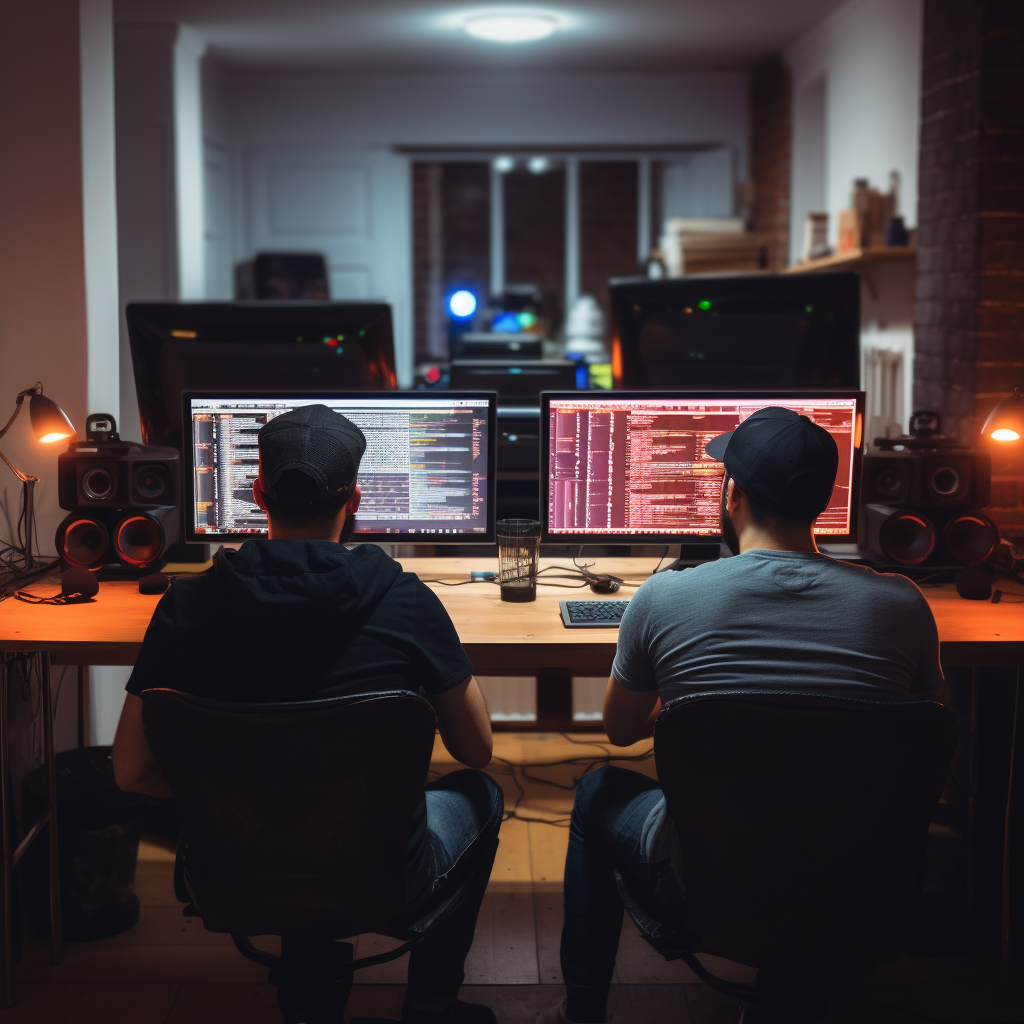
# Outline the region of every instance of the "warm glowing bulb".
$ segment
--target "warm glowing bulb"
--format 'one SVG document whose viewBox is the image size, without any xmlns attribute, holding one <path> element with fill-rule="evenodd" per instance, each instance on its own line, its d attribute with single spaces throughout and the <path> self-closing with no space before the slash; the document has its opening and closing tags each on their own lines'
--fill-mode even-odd
<svg viewBox="0 0 1024 1024">
<path fill-rule="evenodd" d="M 548 15 L 533 13 L 492 13 L 473 16 L 462 23 L 466 32 L 474 37 L 493 42 L 512 44 L 540 40 L 552 34 L 559 28 L 558 22 L 555 18 Z"/>
<path fill-rule="evenodd" d="M 990 436 L 995 440 L 1005 442 L 1010 442 L 1020 440 L 1020 435 L 1018 432 L 1008 428 L 1002 428 L 994 430 Z"/>
<path fill-rule="evenodd" d="M 43 443 L 49 443 L 65 439 L 71 436 L 69 433 L 52 432 L 42 436 L 39 440 Z"/>
</svg>

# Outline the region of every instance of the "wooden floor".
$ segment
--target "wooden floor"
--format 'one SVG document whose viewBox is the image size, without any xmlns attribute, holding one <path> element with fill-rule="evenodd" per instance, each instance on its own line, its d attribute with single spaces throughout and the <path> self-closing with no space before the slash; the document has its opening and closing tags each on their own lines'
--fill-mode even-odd
<svg viewBox="0 0 1024 1024">
<path fill-rule="evenodd" d="M 140 921 L 132 930 L 107 941 L 67 945 L 63 964 L 51 966 L 45 945 L 31 944 L 17 970 L 19 1006 L 0 1012 L 0 1024 L 120 1024 L 280 1024 L 273 989 L 266 982 L 266 971 L 239 956 L 228 937 L 205 932 L 198 920 L 183 917 L 171 887 L 173 852 L 145 841 L 140 852 L 136 888 L 143 906 Z M 500 846 L 466 970 L 465 998 L 493 1006 L 502 1024 L 533 1024 L 539 1012 L 559 1001 L 562 995 L 558 948 L 562 920 L 561 881 L 568 836 L 565 820 L 572 807 L 572 791 L 525 780 L 519 770 L 515 775 L 526 792 L 517 809 L 526 816 L 561 822 L 556 824 L 508 820 L 502 827 Z M 1024 1020 L 1024 1014 L 1005 1000 L 996 962 L 982 959 L 906 959 L 881 968 L 852 995 L 863 1005 L 860 1012 L 838 1007 L 829 1020 L 840 1024 L 907 1024 L 914 1019 L 899 1007 L 945 1021 Z M 609 1020 L 622 1024 L 730 1024 L 739 1017 L 738 1004 L 707 989 L 683 964 L 663 962 L 641 939 L 627 919 L 622 936 L 612 991 Z M 608 749 L 594 743 L 594 734 L 575 734 L 576 743 L 558 734 L 498 733 L 495 755 L 518 765 L 534 765 L 531 774 L 568 785 L 586 765 L 549 767 L 544 763 L 571 757 L 599 757 Z M 399 1015 L 406 969 L 405 959 L 359 972 L 347 1012 L 351 1015 Z M 507 768 L 497 761 L 492 764 L 510 809 L 520 794 Z M 708 966 L 721 976 L 747 981 L 753 974 L 745 968 L 707 958 Z M 359 939 L 357 956 L 384 949 L 391 941 L 365 935 Z M 455 765 L 439 743 L 432 769 L 449 772 Z M 628 767 L 654 775 L 653 760 L 627 763 Z M 643 754 L 651 744 L 649 740 L 623 752 L 627 755 Z"/>
</svg>

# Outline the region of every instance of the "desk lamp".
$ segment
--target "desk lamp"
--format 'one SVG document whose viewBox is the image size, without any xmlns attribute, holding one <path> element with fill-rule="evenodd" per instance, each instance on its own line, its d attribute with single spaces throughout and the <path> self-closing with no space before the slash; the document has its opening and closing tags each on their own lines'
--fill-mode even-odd
<svg viewBox="0 0 1024 1024">
<path fill-rule="evenodd" d="M 32 430 L 37 440 L 43 443 L 52 443 L 60 440 L 77 437 L 77 433 L 64 411 L 51 399 L 44 395 L 41 381 L 34 386 L 21 392 L 17 395 L 14 413 L 0 431 L 0 440 L 7 433 L 21 410 L 25 398 L 30 397 L 29 411 Z M 25 566 L 31 569 L 34 565 L 32 550 L 33 543 L 32 530 L 34 514 L 33 498 L 34 486 L 38 479 L 17 468 L 1 449 L 0 458 L 25 486 Z"/>
<path fill-rule="evenodd" d="M 991 411 L 982 429 L 982 435 L 996 441 L 1006 443 L 1018 441 L 1024 436 L 1024 395 L 1020 388 L 1016 388 L 1014 394 L 1003 400 Z"/>
</svg>

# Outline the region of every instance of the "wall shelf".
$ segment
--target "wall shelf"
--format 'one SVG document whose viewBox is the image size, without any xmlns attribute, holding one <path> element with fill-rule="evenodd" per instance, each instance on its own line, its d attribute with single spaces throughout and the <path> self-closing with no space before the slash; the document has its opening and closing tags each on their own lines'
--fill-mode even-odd
<svg viewBox="0 0 1024 1024">
<path fill-rule="evenodd" d="M 809 261 L 784 268 L 783 273 L 812 273 L 817 272 L 858 270 L 868 265 L 897 260 L 914 259 L 918 250 L 914 246 L 882 247 L 866 249 L 858 249 Z"/>
</svg>

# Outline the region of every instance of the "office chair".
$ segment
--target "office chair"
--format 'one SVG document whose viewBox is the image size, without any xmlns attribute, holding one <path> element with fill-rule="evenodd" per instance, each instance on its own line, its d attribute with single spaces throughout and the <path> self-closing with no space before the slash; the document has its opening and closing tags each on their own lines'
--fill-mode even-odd
<svg viewBox="0 0 1024 1024">
<path fill-rule="evenodd" d="M 157 762 L 176 800 L 188 855 L 176 867 L 176 892 L 190 903 L 182 913 L 201 917 L 206 930 L 229 933 L 241 954 L 272 971 L 271 981 L 328 986 L 335 1006 L 320 1017 L 284 1004 L 282 985 L 278 985 L 279 1004 L 287 1018 L 337 1023 L 355 970 L 395 959 L 408 951 L 463 902 L 470 880 L 432 899 L 409 906 L 406 891 L 406 858 L 414 811 L 422 796 L 433 746 L 436 716 L 426 699 L 406 691 L 373 693 L 287 704 L 243 704 L 212 701 L 169 689 L 143 691 L 143 726 Z M 404 944 L 389 952 L 352 961 L 352 945 L 336 942 L 331 955 L 311 965 L 307 956 L 319 940 L 336 940 L 371 932 L 401 939 Z M 253 935 L 281 935 L 282 957 L 258 949 L 250 942 Z"/>
<path fill-rule="evenodd" d="M 709 987 L 759 1009 L 764 1019 L 789 1023 L 819 1020 L 828 1013 L 828 999 L 840 995 L 880 962 L 897 957 L 905 945 L 923 878 L 927 829 L 948 772 L 956 742 L 954 715 L 941 704 L 924 701 L 887 701 L 762 690 L 748 690 L 682 697 L 667 703 L 655 722 L 654 744 L 657 772 L 680 844 L 686 909 L 685 920 L 672 920 L 616 871 L 620 895 L 641 936 L 667 959 L 682 959 Z M 695 956 L 700 951 L 759 969 L 754 986 L 729 982 L 712 975 Z"/>
</svg>

